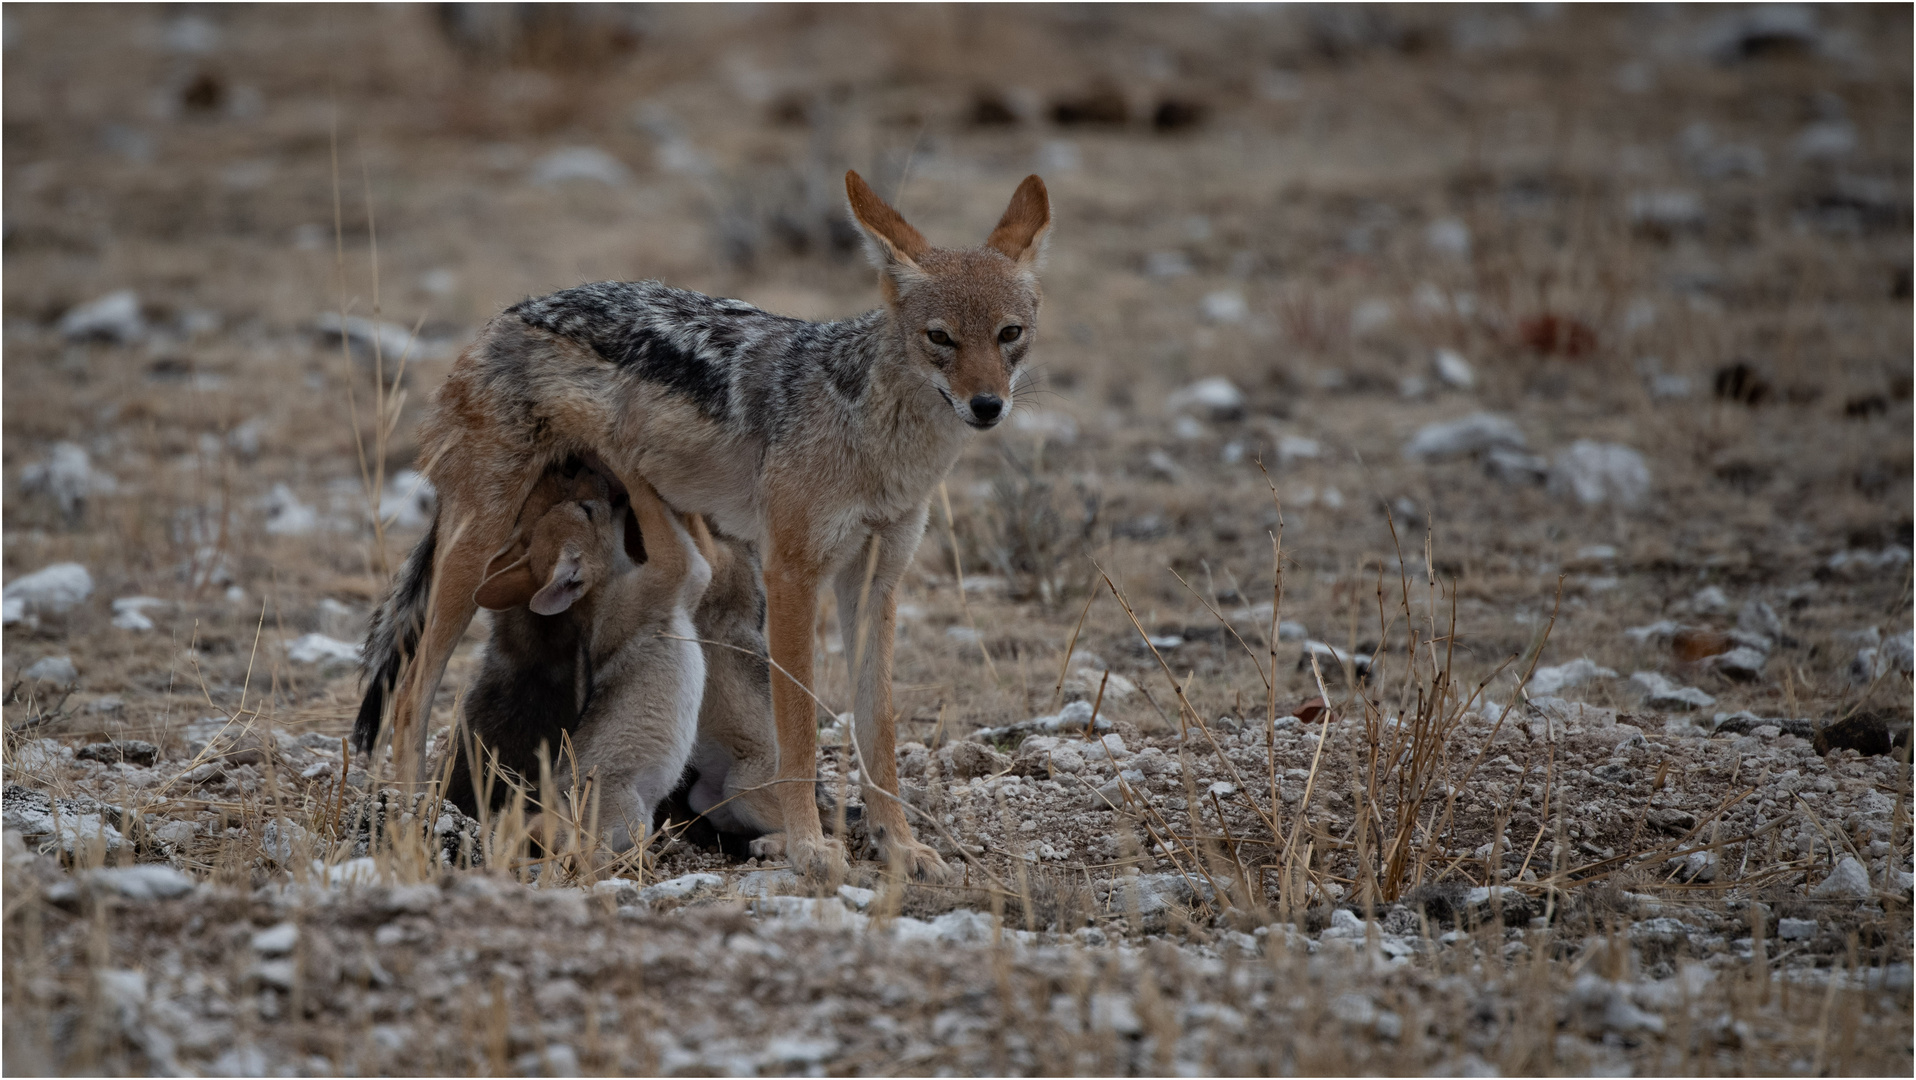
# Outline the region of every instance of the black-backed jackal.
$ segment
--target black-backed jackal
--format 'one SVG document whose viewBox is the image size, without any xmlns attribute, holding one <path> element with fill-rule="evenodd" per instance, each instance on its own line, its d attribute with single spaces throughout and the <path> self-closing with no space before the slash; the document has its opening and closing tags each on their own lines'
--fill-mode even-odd
<svg viewBox="0 0 1916 1080">
<path fill-rule="evenodd" d="M 355 734 L 370 750 L 390 694 L 395 767 L 402 780 L 420 780 L 431 704 L 451 651 L 473 615 L 484 569 L 511 542 L 519 509 L 548 466 L 578 455 L 633 488 L 647 481 L 679 512 L 702 514 L 722 533 L 755 539 L 763 561 L 783 849 L 796 869 L 831 880 L 846 869 L 842 848 L 824 837 L 813 791 L 816 745 L 812 635 L 818 588 L 834 588 L 847 657 L 856 659 L 854 713 L 870 836 L 881 858 L 918 877 L 942 873 L 941 857 L 913 837 L 897 793 L 891 677 L 897 585 L 923 534 L 932 495 L 975 430 L 993 427 L 1010 408 L 1036 335 L 1041 295 L 1035 271 L 1052 218 L 1044 183 L 1034 175 L 1022 182 L 983 247 L 936 249 L 854 173 L 847 173 L 847 197 L 879 271 L 884 307 L 840 322 L 813 323 L 651 282 L 592 284 L 522 302 L 492 320 L 455 363 L 422 429 L 423 468 L 440 494 L 436 520 L 403 568 L 369 635 L 365 663 L 371 683 Z"/>
</svg>

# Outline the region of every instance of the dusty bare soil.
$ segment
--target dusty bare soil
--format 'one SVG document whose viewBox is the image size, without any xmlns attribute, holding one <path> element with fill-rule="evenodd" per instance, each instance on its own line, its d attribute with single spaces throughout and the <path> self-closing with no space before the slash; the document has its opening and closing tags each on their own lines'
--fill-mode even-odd
<svg viewBox="0 0 1916 1080">
<path fill-rule="evenodd" d="M 7 7 L 4 18 L 5 1065 L 9 1072 L 366 1073 L 1908 1073 L 1911 1069 L 1911 46 L 1909 9 L 923 8 L 584 9 L 516 25 L 427 8 Z M 846 316 L 879 302 L 836 194 L 854 166 L 937 243 L 977 242 L 1025 173 L 1045 175 L 1056 211 L 1038 359 L 1045 379 L 953 471 L 904 592 L 897 659 L 901 770 L 920 833 L 960 871 L 948 886 L 900 885 L 867 860 L 839 892 L 671 836 L 637 863 L 601 873 L 532 859 L 512 820 L 476 823 L 380 794 L 377 765 L 340 756 L 359 693 L 350 651 L 431 504 L 410 469 L 415 422 L 462 342 L 507 303 L 592 279 L 653 277 L 811 318 Z M 848 805 L 844 662 L 828 610 L 820 620 L 821 785 Z M 449 727 L 484 630 L 456 656 L 437 718 Z"/>
</svg>

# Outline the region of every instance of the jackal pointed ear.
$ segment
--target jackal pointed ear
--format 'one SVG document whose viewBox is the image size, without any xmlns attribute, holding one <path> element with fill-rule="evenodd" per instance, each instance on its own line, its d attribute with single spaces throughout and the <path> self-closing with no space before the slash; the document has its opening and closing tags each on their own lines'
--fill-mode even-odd
<svg viewBox="0 0 1916 1080">
<path fill-rule="evenodd" d="M 530 609 L 537 614 L 550 616 L 565 612 L 584 595 L 586 588 L 581 571 L 584 563 L 578 554 L 568 551 L 558 559 L 546 583 L 530 596 Z"/>
<path fill-rule="evenodd" d="M 526 604 L 540 587 L 532 573 L 529 554 L 522 554 L 516 560 L 497 570 L 490 570 L 475 593 L 474 600 L 481 607 L 492 611 L 508 610 Z"/>
<path fill-rule="evenodd" d="M 880 270 L 904 268 L 915 272 L 918 268 L 916 259 L 931 248 L 924 237 L 893 208 L 882 200 L 854 170 L 846 173 L 847 196 L 852 213 L 868 240 L 868 252 Z"/>
<path fill-rule="evenodd" d="M 1051 226 L 1051 215 L 1047 190 L 1041 178 L 1035 174 L 1027 177 L 1014 193 L 1006 211 L 986 242 L 986 246 L 1001 252 L 1021 267 L 1035 267 L 1042 259 L 1045 242 Z"/>
</svg>

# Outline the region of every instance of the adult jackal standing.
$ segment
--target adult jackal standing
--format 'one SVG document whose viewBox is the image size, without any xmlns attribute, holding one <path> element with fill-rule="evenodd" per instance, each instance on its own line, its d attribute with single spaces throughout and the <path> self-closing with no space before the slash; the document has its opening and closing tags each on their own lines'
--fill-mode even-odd
<svg viewBox="0 0 1916 1080">
<path fill-rule="evenodd" d="M 813 793 L 816 747 L 812 635 L 818 588 L 834 588 L 846 654 L 856 659 L 854 712 L 870 834 L 881 858 L 921 877 L 942 873 L 941 857 L 913 837 L 897 795 L 891 679 L 897 584 L 923 534 L 931 497 L 974 431 L 995 426 L 1010 408 L 1036 334 L 1041 294 L 1035 273 L 1051 221 L 1047 191 L 1037 175 L 1025 179 L 982 248 L 935 249 L 855 173 L 847 173 L 847 198 L 880 273 L 884 307 L 847 320 L 814 324 L 651 282 L 590 284 L 520 303 L 493 319 L 455 364 L 422 429 L 424 469 L 440 493 L 438 514 L 374 620 L 365 655 L 370 685 L 355 731 L 360 747 L 371 750 L 390 694 L 395 765 L 402 779 L 419 779 L 430 708 L 448 657 L 475 610 L 474 594 L 488 561 L 509 545 L 519 508 L 547 466 L 578 454 L 633 488 L 648 481 L 677 511 L 706 515 L 725 534 L 757 538 L 763 561 L 784 852 L 795 867 L 818 878 L 834 879 L 846 868 L 841 845 L 824 837 Z"/>
</svg>

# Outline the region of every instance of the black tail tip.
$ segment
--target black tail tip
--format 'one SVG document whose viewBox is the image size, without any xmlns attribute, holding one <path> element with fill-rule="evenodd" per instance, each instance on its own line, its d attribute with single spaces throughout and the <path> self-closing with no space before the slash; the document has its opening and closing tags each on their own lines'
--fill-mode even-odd
<svg viewBox="0 0 1916 1080">
<path fill-rule="evenodd" d="M 371 754 L 378 737 L 388 684 L 386 680 L 375 678 L 369 687 L 358 712 L 350 739 L 351 747 L 360 754 Z"/>
</svg>

